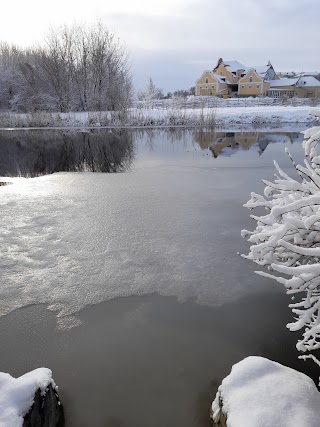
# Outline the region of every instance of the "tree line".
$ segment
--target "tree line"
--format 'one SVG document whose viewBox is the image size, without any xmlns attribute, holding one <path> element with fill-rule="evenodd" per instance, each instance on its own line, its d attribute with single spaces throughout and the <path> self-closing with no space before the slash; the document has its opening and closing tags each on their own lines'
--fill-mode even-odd
<svg viewBox="0 0 320 427">
<path fill-rule="evenodd" d="M 132 79 L 127 51 L 122 43 L 99 22 L 90 26 L 77 24 L 51 29 L 45 37 L 43 45 L 39 45 L 24 49 L 12 44 L 0 42 L 0 109 L 19 112 L 46 111 L 83 111 L 122 110 L 130 106 L 133 95 Z"/>
</svg>

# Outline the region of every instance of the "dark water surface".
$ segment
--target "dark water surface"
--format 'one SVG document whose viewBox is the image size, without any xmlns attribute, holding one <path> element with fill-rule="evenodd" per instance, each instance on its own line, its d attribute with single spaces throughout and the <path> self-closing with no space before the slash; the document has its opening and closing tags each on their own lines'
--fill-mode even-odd
<svg viewBox="0 0 320 427">
<path fill-rule="evenodd" d="M 290 173 L 290 162 L 284 152 L 286 146 L 299 162 L 302 158 L 302 134 L 273 130 L 269 132 L 213 132 L 209 130 L 167 131 L 131 131 L 111 132 L 105 130 L 81 133 L 54 131 L 0 132 L 0 177 L 14 185 L 0 187 L 1 224 L 0 245 L 1 252 L 0 325 L 0 370 L 18 376 L 36 367 L 45 366 L 52 368 L 66 412 L 67 426 L 75 427 L 90 426 L 170 426 L 197 427 L 209 425 L 208 408 L 223 377 L 229 373 L 232 365 L 248 355 L 261 355 L 307 373 L 316 379 L 316 370 L 312 363 L 301 362 L 295 349 L 296 335 L 287 331 L 285 326 L 291 319 L 287 296 L 280 285 L 254 274 L 255 266 L 238 256 L 236 252 L 248 252 L 248 245 L 240 236 L 241 229 L 255 226 L 242 204 L 248 199 L 251 191 L 262 191 L 261 178 L 272 179 L 274 171 L 271 163 L 274 158 Z"/>
</svg>

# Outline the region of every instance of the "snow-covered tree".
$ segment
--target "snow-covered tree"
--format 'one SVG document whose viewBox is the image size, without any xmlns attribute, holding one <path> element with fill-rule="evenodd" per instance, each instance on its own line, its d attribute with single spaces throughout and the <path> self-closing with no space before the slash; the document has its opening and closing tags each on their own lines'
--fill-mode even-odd
<svg viewBox="0 0 320 427">
<path fill-rule="evenodd" d="M 139 91 L 138 95 L 138 99 L 141 101 L 150 101 L 163 98 L 163 90 L 155 85 L 152 79 L 153 78 L 149 78 L 145 87 L 143 90 Z"/>
<path fill-rule="evenodd" d="M 92 25 L 81 25 L 76 23 L 71 26 L 66 25 L 51 29 L 45 37 L 45 43 L 28 49 L 23 49 L 0 42 L 0 108 L 22 111 L 47 110 L 64 111 L 80 111 L 124 110 L 130 106 L 133 92 L 131 75 L 127 52 L 122 43 L 99 22 Z"/>
<path fill-rule="evenodd" d="M 277 172 L 274 182 L 263 181 L 265 185 L 264 196 L 251 192 L 251 198 L 244 206 L 249 209 L 264 208 L 269 212 L 265 215 L 258 216 L 250 215 L 257 223 L 254 231 L 242 230 L 242 234 L 251 244 L 249 255 L 242 255 L 261 266 L 266 266 L 270 272 L 256 271 L 260 275 L 274 279 L 285 286 L 287 293 L 292 295 L 294 301 L 290 306 L 294 315 L 294 321 L 286 326 L 292 331 L 302 330 L 302 337 L 297 344 L 297 349 L 302 352 L 311 352 L 320 349 L 320 157 L 317 152 L 317 146 L 320 140 L 320 126 L 316 126 L 304 132 L 305 139 L 303 145 L 306 157 L 304 165 L 296 164 L 287 150 L 297 176 L 293 179 L 283 171 L 274 160 Z M 316 355 L 310 353 L 299 357 L 303 359 L 310 358 L 320 365 Z M 311 112 L 320 120 L 320 111 Z"/>
</svg>

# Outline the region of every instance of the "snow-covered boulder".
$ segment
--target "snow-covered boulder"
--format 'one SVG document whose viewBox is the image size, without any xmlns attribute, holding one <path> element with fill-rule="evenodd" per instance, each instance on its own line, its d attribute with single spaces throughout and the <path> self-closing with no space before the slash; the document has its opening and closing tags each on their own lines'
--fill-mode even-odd
<svg viewBox="0 0 320 427">
<path fill-rule="evenodd" d="M 233 366 L 230 374 L 222 381 L 211 409 L 211 416 L 214 426 L 241 427 L 290 427 L 294 426 L 305 427 L 320 427 L 320 395 L 313 381 L 304 374 L 262 357 L 250 356 Z"/>
<path fill-rule="evenodd" d="M 52 378 L 52 371 L 46 368 L 38 368 L 18 378 L 14 378 L 7 373 L 0 373 L 0 427 L 17 427 L 21 426 L 28 427 L 55 427 L 63 424 L 63 409 L 58 397 L 57 388 Z"/>
</svg>

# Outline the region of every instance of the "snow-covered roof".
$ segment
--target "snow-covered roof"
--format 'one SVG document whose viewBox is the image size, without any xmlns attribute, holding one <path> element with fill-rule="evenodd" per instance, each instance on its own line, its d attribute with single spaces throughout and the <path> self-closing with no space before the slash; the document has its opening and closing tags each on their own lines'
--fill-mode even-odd
<svg viewBox="0 0 320 427">
<path fill-rule="evenodd" d="M 299 73 L 293 71 L 291 72 L 278 72 L 279 77 L 280 76 L 287 77 L 296 77 Z"/>
<path fill-rule="evenodd" d="M 320 75 L 320 72 L 318 71 L 299 72 L 297 72 L 293 71 L 291 72 L 278 72 L 279 76 L 288 77 L 306 76 L 311 76 L 316 77 Z"/>
<path fill-rule="evenodd" d="M 314 72 L 310 71 L 312 72 L 308 71 L 310 72 L 302 72 L 301 75 L 306 76 L 319 76 L 320 74 L 320 72 L 318 71 L 312 71 Z"/>
<path fill-rule="evenodd" d="M 235 60 L 230 60 L 232 61 L 223 61 L 222 63 L 226 68 L 227 66 L 228 71 L 233 72 L 235 72 L 239 70 L 244 70 L 248 68 L 248 67 L 239 62 Z"/>
<path fill-rule="evenodd" d="M 196 83 L 198 84 L 198 81 L 202 78 L 204 74 L 208 73 L 212 76 L 220 83 L 226 83 L 230 84 L 230 83 L 226 77 L 224 76 L 213 73 L 212 71 L 207 70 L 203 72 L 202 76 L 198 79 L 197 79 Z"/>
<path fill-rule="evenodd" d="M 263 77 L 264 77 L 268 70 L 270 69 L 271 65 L 270 63 L 266 65 L 258 66 L 247 66 L 240 62 L 236 60 L 229 60 L 223 61 L 225 60 L 220 59 L 217 64 L 215 68 L 217 68 L 220 64 L 225 66 L 228 71 L 232 72 L 236 72 L 239 70 L 243 70 L 243 74 L 247 74 L 249 70 L 254 69 L 257 73 L 259 75 Z"/>
<path fill-rule="evenodd" d="M 264 76 L 267 72 L 270 69 L 271 65 L 264 65 L 262 66 L 253 66 L 250 68 L 254 68 L 258 75 L 259 74 L 260 76 Z"/>
<path fill-rule="evenodd" d="M 219 83 L 226 83 L 230 84 L 230 83 L 226 77 L 216 74 L 215 74 L 211 72 L 211 74 L 214 78 L 218 80 Z"/>
<path fill-rule="evenodd" d="M 297 83 L 297 87 L 320 87 L 320 81 L 311 76 L 302 76 L 304 77 L 300 77 Z"/>
<path fill-rule="evenodd" d="M 295 86 L 297 83 L 299 79 L 300 78 L 282 78 L 278 79 L 270 80 L 270 89 L 274 87 L 289 86 Z"/>
</svg>

